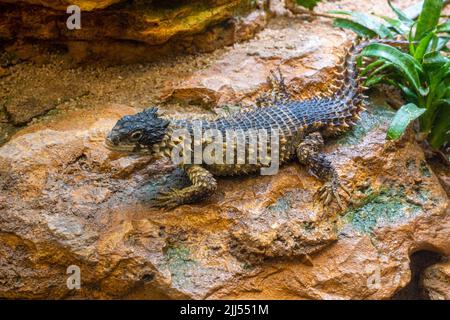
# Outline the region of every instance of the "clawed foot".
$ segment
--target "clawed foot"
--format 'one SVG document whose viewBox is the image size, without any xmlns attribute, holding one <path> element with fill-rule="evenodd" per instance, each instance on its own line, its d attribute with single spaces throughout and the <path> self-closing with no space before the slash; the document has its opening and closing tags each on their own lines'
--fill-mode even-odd
<svg viewBox="0 0 450 320">
<path fill-rule="evenodd" d="M 285 79 L 281 71 L 280 67 L 278 67 L 276 72 L 273 70 L 270 71 L 270 75 L 268 79 L 268 81 L 273 89 L 277 89 L 279 91 L 287 91 L 285 83 Z"/>
<path fill-rule="evenodd" d="M 153 206 L 157 208 L 169 210 L 174 208 L 182 204 L 183 204 L 183 198 L 181 191 L 182 190 L 171 188 L 170 191 L 163 191 L 159 192 L 154 201 L 154 202 Z"/>
<path fill-rule="evenodd" d="M 333 199 L 337 199 L 336 200 L 339 206 L 343 211 L 344 205 L 342 197 L 339 192 L 341 189 L 344 193 L 344 198 L 350 198 L 351 194 L 347 186 L 343 184 L 337 176 L 334 176 L 331 180 L 325 183 L 318 191 L 315 196 L 317 198 L 321 201 L 323 201 L 324 205 L 327 205 L 331 203 Z M 343 199 L 347 202 L 349 199 Z"/>
<path fill-rule="evenodd" d="M 258 107 L 263 107 L 272 106 L 272 105 L 289 99 L 289 94 L 285 83 L 285 79 L 282 73 L 280 68 L 278 67 L 276 72 L 272 70 L 270 72 L 270 76 L 266 79 L 269 85 L 271 90 L 267 93 L 263 93 L 261 96 L 256 99 L 256 103 Z"/>
</svg>

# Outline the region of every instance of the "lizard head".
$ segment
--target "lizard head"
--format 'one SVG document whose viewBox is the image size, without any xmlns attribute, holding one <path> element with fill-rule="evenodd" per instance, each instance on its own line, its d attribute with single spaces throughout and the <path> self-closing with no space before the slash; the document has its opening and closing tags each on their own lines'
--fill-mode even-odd
<svg viewBox="0 0 450 320">
<path fill-rule="evenodd" d="M 162 141 L 167 130 L 167 127 L 170 122 L 159 117 L 157 108 L 150 108 L 133 115 L 128 115 L 123 117 L 119 120 L 105 139 L 105 146 L 109 149 L 113 151 L 128 153 L 147 154 L 151 154 L 154 145 Z"/>
</svg>

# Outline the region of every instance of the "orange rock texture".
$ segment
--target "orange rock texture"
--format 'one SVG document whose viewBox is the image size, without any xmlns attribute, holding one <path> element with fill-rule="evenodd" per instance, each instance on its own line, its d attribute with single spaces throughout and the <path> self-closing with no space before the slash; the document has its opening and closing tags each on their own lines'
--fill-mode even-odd
<svg viewBox="0 0 450 320">
<path fill-rule="evenodd" d="M 168 3 L 164 1 L 127 1 L 115 6 L 109 6 L 117 1 L 79 1 L 81 12 L 81 28 L 73 30 L 67 29 L 66 22 L 70 15 L 66 13 L 66 5 L 65 1 L 55 3 L 50 1 L 30 1 L 31 5 L 13 1 L 0 1 L 0 38 L 11 40 L 23 39 L 32 40 L 43 40 L 67 46 L 75 59 L 82 59 L 86 56 L 101 55 L 112 59 L 118 54 L 117 61 L 127 62 L 126 57 L 135 56 L 141 60 L 145 57 L 149 60 L 176 52 L 210 51 L 222 46 L 247 39 L 257 30 L 261 29 L 264 23 L 259 22 L 238 24 L 236 18 L 242 16 L 256 8 L 249 0 L 198 0 L 196 1 L 172 1 Z M 265 20 L 264 12 L 260 11 L 261 20 Z"/>
<path fill-rule="evenodd" d="M 428 297 L 432 300 L 450 300 L 450 263 L 448 260 L 443 262 L 433 265 L 429 267 L 423 272 L 421 282 L 423 289 Z"/>
<path fill-rule="evenodd" d="M 97 9 L 102 9 L 107 7 L 113 4 L 123 1 L 124 0 L 62 0 L 54 1 L 36 0 L 2 0 L 0 2 L 13 4 L 24 3 L 32 5 L 37 5 L 55 9 L 59 10 L 63 10 L 65 11 L 68 6 L 73 5 L 77 5 L 81 10 L 85 11 L 89 11 Z"/>
<path fill-rule="evenodd" d="M 313 201 L 313 195 L 323 185 L 295 161 L 281 168 L 277 176 L 258 175 L 219 179 L 218 190 L 212 199 L 164 212 L 151 208 L 151 200 L 158 191 L 188 184 L 187 177 L 165 161 L 153 162 L 149 157 L 119 157 L 102 147 L 105 134 L 122 115 L 131 114 L 140 109 L 126 104 L 108 103 L 63 109 L 18 130 L 8 142 L 0 147 L 0 298 L 129 298 L 129 299 L 390 299 L 409 282 L 411 253 L 426 249 L 444 256 L 450 256 L 450 215 L 447 195 L 415 140 L 412 127 L 399 142 L 385 141 L 387 127 L 395 112 L 385 104 L 386 94 L 373 94 L 368 109 L 351 132 L 327 143 L 326 152 L 337 169 L 341 178 L 349 182 L 352 199 L 343 211 L 334 205 L 326 208 Z M 286 75 L 289 91 L 297 97 L 320 91 L 328 84 L 336 62 L 351 37 L 320 19 L 312 23 L 291 17 L 278 17 L 257 38 L 209 56 L 207 66 L 196 65 L 160 90 L 163 109 L 170 118 L 233 112 L 232 106 L 218 108 L 219 104 L 254 101 L 256 96 L 267 89 L 266 78 L 270 70 L 279 67 Z M 146 74 L 137 68 L 123 76 L 108 92 L 103 82 L 96 87 L 92 79 L 91 95 L 122 90 L 132 92 L 138 84 L 137 75 L 172 74 L 175 67 L 165 65 L 158 73 Z M 75 265 L 81 269 L 81 289 L 69 289 L 67 286 L 67 267 Z M 364 8 L 372 6 L 382 13 L 387 10 L 377 0 L 357 2 Z M 147 91 L 158 90 L 149 84 Z M 434 275 L 426 278 L 436 283 Z"/>
<path fill-rule="evenodd" d="M 218 193 L 210 200 L 194 205 L 180 207 L 167 213 L 151 209 L 150 200 L 159 189 L 186 185 L 186 177 L 163 162 L 152 163 L 146 158 L 118 158 L 104 150 L 100 140 L 104 131 L 111 127 L 116 119 L 133 111 L 129 107 L 114 105 L 97 111 L 95 115 L 78 112 L 65 115 L 54 124 L 48 123 L 29 127 L 0 149 L 1 203 L 0 263 L 3 282 L 0 291 L 1 297 L 52 298 L 77 297 L 114 298 L 251 298 L 308 299 L 388 298 L 409 281 L 409 253 L 430 247 L 444 255 L 450 254 L 450 218 L 446 210 L 448 199 L 437 179 L 426 163 L 422 152 L 410 134 L 397 144 L 385 142 L 386 117 L 391 113 L 378 108 L 380 114 L 365 113 L 359 128 L 361 136 L 354 133 L 329 145 L 327 150 L 343 178 L 352 182 L 353 203 L 342 215 L 336 215 L 312 201 L 313 194 L 321 185 L 295 163 L 285 167 L 275 176 L 254 176 L 220 180 Z M 83 284 L 80 290 L 69 290 L 66 286 L 66 267 L 77 264 L 81 269 Z"/>
</svg>

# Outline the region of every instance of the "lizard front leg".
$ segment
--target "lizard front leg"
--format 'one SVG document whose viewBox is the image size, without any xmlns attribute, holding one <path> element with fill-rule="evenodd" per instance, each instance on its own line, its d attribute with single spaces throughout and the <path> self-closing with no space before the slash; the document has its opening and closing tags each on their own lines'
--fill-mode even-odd
<svg viewBox="0 0 450 320">
<path fill-rule="evenodd" d="M 350 191 L 342 184 L 334 167 L 330 161 L 322 151 L 324 144 L 323 138 L 319 131 L 308 135 L 297 147 L 296 153 L 300 163 L 306 165 L 309 173 L 315 177 L 325 182 L 324 186 L 318 191 L 317 196 L 327 205 L 335 198 L 342 210 L 344 208 L 341 197 L 338 190 L 341 189 L 350 197 Z"/>
<path fill-rule="evenodd" d="M 173 189 L 167 192 L 161 192 L 156 199 L 156 206 L 161 208 L 170 209 L 180 205 L 199 201 L 210 196 L 217 188 L 217 182 L 211 173 L 204 168 L 198 165 L 187 165 L 183 167 L 192 183 L 191 186 L 181 189 Z"/>
<path fill-rule="evenodd" d="M 270 75 L 267 80 L 267 82 L 271 89 L 269 93 L 264 93 L 256 99 L 256 103 L 258 107 L 263 107 L 272 106 L 281 102 L 289 100 L 290 96 L 285 83 L 285 80 L 279 67 L 277 70 L 278 75 L 272 70 Z"/>
</svg>

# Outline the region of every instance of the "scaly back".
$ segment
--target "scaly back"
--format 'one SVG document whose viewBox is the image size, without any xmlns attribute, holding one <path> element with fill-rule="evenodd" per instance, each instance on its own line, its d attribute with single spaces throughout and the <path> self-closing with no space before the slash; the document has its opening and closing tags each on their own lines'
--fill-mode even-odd
<svg viewBox="0 0 450 320">
<path fill-rule="evenodd" d="M 250 111 L 239 112 L 230 116 L 219 118 L 213 121 L 199 120 L 203 129 L 216 129 L 224 133 L 228 130 L 237 130 L 264 129 L 269 131 L 273 129 L 279 129 L 283 134 L 288 136 L 300 131 L 306 133 L 332 127 L 333 133 L 337 133 L 349 129 L 356 121 L 360 112 L 364 109 L 365 96 L 363 92 L 367 89 L 363 84 L 365 78 L 358 76 L 357 57 L 361 52 L 363 48 L 372 43 L 379 42 L 388 43 L 396 45 L 403 45 L 407 42 L 395 40 L 375 39 L 353 44 L 339 63 L 337 69 L 334 73 L 336 77 L 327 92 L 318 94 L 315 98 L 303 100 L 294 100 L 284 101 L 265 108 L 255 108 Z M 191 128 L 193 122 L 186 120 L 176 121 L 179 126 Z"/>
</svg>

